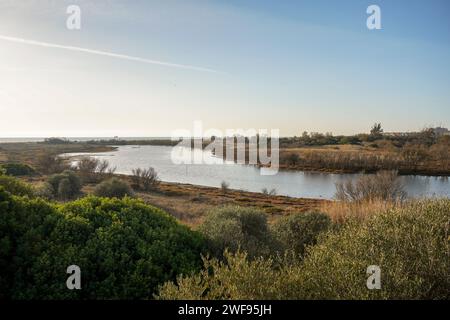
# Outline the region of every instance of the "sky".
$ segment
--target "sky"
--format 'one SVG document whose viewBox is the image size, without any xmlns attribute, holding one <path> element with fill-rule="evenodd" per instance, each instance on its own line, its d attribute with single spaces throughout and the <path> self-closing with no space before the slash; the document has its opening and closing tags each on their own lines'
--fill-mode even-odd
<svg viewBox="0 0 450 320">
<path fill-rule="evenodd" d="M 112 137 L 170 136 L 176 130 L 185 129 L 192 130 L 194 121 L 201 121 L 205 129 L 279 129 L 282 136 L 301 135 L 302 131 L 347 134 L 367 132 L 373 123 L 381 122 L 385 131 L 417 131 L 429 126 L 450 126 L 450 2 L 446 0 L 310 0 L 306 1 L 230 0 L 167 0 L 161 1 L 77 0 L 0 0 L 0 137 Z M 81 30 L 70 30 L 66 27 L 67 7 L 74 4 L 81 8 Z M 377 4 L 381 10 L 381 30 L 369 30 L 366 25 L 368 5 Z"/>
</svg>

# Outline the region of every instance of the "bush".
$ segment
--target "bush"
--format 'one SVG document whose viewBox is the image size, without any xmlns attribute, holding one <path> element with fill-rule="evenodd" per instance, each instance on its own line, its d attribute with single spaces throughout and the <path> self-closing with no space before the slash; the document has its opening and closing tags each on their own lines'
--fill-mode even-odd
<svg viewBox="0 0 450 320">
<path fill-rule="evenodd" d="M 133 187 L 147 191 L 151 191 L 152 190 L 157 189 L 158 186 L 160 182 L 157 173 L 154 169 L 155 168 L 149 167 L 151 168 L 145 169 L 138 168 L 132 170 L 132 175 Z"/>
<path fill-rule="evenodd" d="M 274 188 L 269 191 L 267 188 L 264 188 L 260 191 L 265 195 L 275 196 L 277 193 L 276 189 L 274 189 Z"/>
<path fill-rule="evenodd" d="M 444 200 L 429 200 L 414 203 L 402 209 L 394 209 L 372 216 L 365 224 L 350 223 L 341 231 L 327 238 L 319 245 L 311 249 L 303 267 L 300 281 L 305 293 L 304 298 L 325 299 L 450 299 L 450 279 L 449 275 L 450 265 L 449 237 L 450 219 L 450 199 Z M 366 270 L 369 265 L 378 265 L 381 269 L 382 290 L 366 290 Z"/>
<path fill-rule="evenodd" d="M 221 256 L 226 248 L 232 252 L 236 252 L 239 248 L 248 253 L 251 258 L 261 256 L 267 256 L 273 251 L 274 243 L 267 222 L 267 214 L 253 209 L 234 206 L 221 207 L 210 212 L 205 219 L 202 225 L 200 225 L 199 230 L 209 241 L 210 252 L 216 256 Z"/>
<path fill-rule="evenodd" d="M 403 186 L 399 180 L 396 171 L 381 171 L 374 175 L 362 175 L 356 182 L 349 181 L 336 184 L 336 190 L 335 199 L 342 201 L 365 201 L 370 200 L 403 201 L 406 197 L 406 193 L 404 190 Z"/>
<path fill-rule="evenodd" d="M 294 166 L 300 163 L 300 156 L 296 153 L 289 153 L 284 160 L 288 165 L 290 165 Z"/>
<path fill-rule="evenodd" d="M 83 158 L 78 161 L 77 160 L 76 168 L 83 182 L 87 183 L 92 182 L 96 182 L 96 170 L 100 162 L 98 159 L 89 157 L 83 157 Z"/>
<path fill-rule="evenodd" d="M 8 175 L 15 176 L 24 176 L 36 174 L 33 168 L 28 165 L 19 163 L 8 163 L 6 164 L 2 164 L 0 167 L 4 168 L 4 173 Z"/>
<path fill-rule="evenodd" d="M 112 178 L 102 182 L 95 187 L 94 194 L 100 197 L 118 198 L 122 198 L 126 196 L 133 196 L 133 192 L 129 184 L 122 180 L 118 178 Z"/>
<path fill-rule="evenodd" d="M 36 187 L 35 186 L 34 193 L 37 198 L 38 197 L 49 200 L 54 199 L 56 193 L 51 184 L 47 182 L 43 182 L 45 183 L 42 183 Z"/>
<path fill-rule="evenodd" d="M 0 190 L 0 299 L 145 299 L 152 298 L 157 286 L 168 280 L 173 280 L 177 274 L 188 274 L 199 269 L 201 263 L 200 258 L 204 243 L 200 235 L 177 223 L 175 219 L 160 210 L 133 199 L 124 200 L 89 197 L 63 205 L 53 205 L 41 199 L 32 200 L 14 197 Z M 69 276 L 66 272 L 67 267 L 74 264 L 81 268 L 82 290 L 67 290 L 66 281 Z"/>
<path fill-rule="evenodd" d="M 74 198 L 80 194 L 81 189 L 82 185 L 80 180 L 78 176 L 74 172 L 66 170 L 62 173 L 53 175 L 49 177 L 47 182 L 50 184 L 54 192 L 54 196 L 62 200 L 66 200 Z"/>
<path fill-rule="evenodd" d="M 330 228 L 331 224 L 331 220 L 327 214 L 311 212 L 311 213 L 305 213 L 293 214 L 280 218 L 273 226 L 274 237 L 282 244 L 282 249 L 292 251 L 299 255 L 303 256 L 305 252 L 305 247 L 316 244 L 318 235 Z"/>
<path fill-rule="evenodd" d="M 229 183 L 225 182 L 227 181 L 222 181 L 221 184 L 221 190 L 223 193 L 227 193 L 229 190 Z"/>
<path fill-rule="evenodd" d="M 109 178 L 112 177 L 116 169 L 115 167 L 110 167 L 108 160 L 103 160 L 101 161 L 98 159 L 90 157 L 84 157 L 77 161 L 76 168 L 79 175 L 84 183 L 94 183 L 100 181 L 105 178 Z"/>
<path fill-rule="evenodd" d="M 283 277 L 279 272 L 273 268 L 274 261 L 270 259 L 257 258 L 257 259 L 247 259 L 247 254 L 242 252 L 238 252 L 234 254 L 227 251 L 224 254 L 224 262 L 217 259 L 203 259 L 204 266 L 202 271 L 198 274 L 190 276 L 179 275 L 177 278 L 177 284 L 170 282 L 166 283 L 160 288 L 159 293 L 156 298 L 162 300 L 249 300 L 283 299 L 285 296 L 277 284 L 282 281 Z"/>
<path fill-rule="evenodd" d="M 69 165 L 66 164 L 63 159 L 59 157 L 54 154 L 45 152 L 38 155 L 36 159 L 37 164 L 39 171 L 45 174 L 48 174 L 59 173 L 69 168 Z"/>
<path fill-rule="evenodd" d="M 9 176 L 4 175 L 0 175 L 0 187 L 3 187 L 5 191 L 6 191 L 12 194 L 20 196 L 26 196 L 30 197 L 30 198 L 34 196 L 34 191 L 32 187 L 28 184 L 16 178 Z"/>
<path fill-rule="evenodd" d="M 417 201 L 403 208 L 390 210 L 371 216 L 364 222 L 356 221 L 347 222 L 343 227 L 320 236 L 317 244 L 308 248 L 304 262 L 284 260 L 280 265 L 269 259 L 248 260 L 243 254 L 225 255 L 226 261 L 205 260 L 205 267 L 200 274 L 189 276 L 179 276 L 176 283 L 167 283 L 160 289 L 159 298 L 164 299 L 400 299 L 450 299 L 450 253 L 449 249 L 450 207 L 450 199 Z M 368 276 L 365 272 L 370 265 L 378 265 L 381 269 L 381 290 L 368 290 L 366 285 Z"/>
</svg>

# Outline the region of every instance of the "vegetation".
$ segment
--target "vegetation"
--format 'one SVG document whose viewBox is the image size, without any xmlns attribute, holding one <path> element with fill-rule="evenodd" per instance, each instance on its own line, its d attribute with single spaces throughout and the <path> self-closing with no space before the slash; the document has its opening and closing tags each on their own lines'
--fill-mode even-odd
<svg viewBox="0 0 450 320">
<path fill-rule="evenodd" d="M 42 162 L 32 154 L 21 155 L 9 144 L 0 150 L 0 160 L 4 163 L 29 163 L 41 173 L 57 172 L 53 175 L 26 177 L 35 187 L 5 174 L 6 170 L 0 166 L 0 299 L 136 299 L 156 297 L 162 299 L 450 299 L 450 239 L 450 199 L 408 201 L 396 174 L 412 170 L 418 172 L 428 167 L 446 171 L 449 166 L 450 136 L 437 136 L 433 130 L 425 130 L 417 135 L 391 136 L 383 132 L 380 124 L 373 133 L 351 137 L 335 137 L 330 134 L 306 134 L 299 138 L 283 138 L 281 156 L 293 155 L 287 163 L 290 168 L 337 168 L 343 171 L 361 170 L 379 172 L 372 175 L 365 175 L 352 183 L 337 184 L 336 198 L 340 201 L 323 201 L 282 197 L 264 188 L 262 195 L 231 190 L 225 181 L 220 188 L 179 185 L 160 182 L 154 169 L 143 170 L 128 179 L 111 178 L 114 171 L 107 162 L 89 160 L 75 171 L 66 171 L 67 163 L 54 155 L 69 150 L 81 151 L 81 144 L 54 141 L 33 145 L 46 160 Z M 67 265 L 78 264 L 82 271 L 82 290 L 67 290 L 65 286 Z M 366 269 L 369 265 L 379 265 L 382 271 L 382 290 L 368 290 Z M 197 230 L 179 225 L 176 220 L 160 210 L 128 197 L 132 192 L 127 180 L 138 190 L 159 192 L 139 192 L 143 201 L 157 205 Z M 293 145 L 307 140 L 311 143 L 337 141 L 322 149 L 303 144 L 300 152 Z M 83 194 L 97 195 L 66 203 L 49 202 L 43 199 L 67 201 Z M 85 185 L 81 193 L 82 181 L 101 184 Z"/>
<path fill-rule="evenodd" d="M 143 169 L 139 168 L 135 169 L 132 170 L 132 177 L 133 187 L 139 190 L 149 191 L 157 189 L 160 182 L 158 176 L 157 172 L 151 167 L 147 168 L 149 169 Z"/>
<path fill-rule="evenodd" d="M 128 183 L 118 178 L 113 178 L 109 179 L 102 182 L 95 187 L 94 192 L 95 195 L 100 197 L 117 198 L 122 198 L 126 196 L 133 196 L 134 194 L 131 188 Z"/>
<path fill-rule="evenodd" d="M 208 239 L 210 253 L 216 256 L 221 256 L 225 249 L 236 252 L 240 249 L 246 251 L 250 257 L 266 256 L 270 255 L 273 250 L 273 242 L 267 221 L 267 214 L 250 208 L 245 208 L 234 206 L 228 206 L 212 210 L 198 230 Z"/>
<path fill-rule="evenodd" d="M 13 176 L 26 176 L 33 175 L 35 174 L 35 170 L 31 167 L 28 165 L 20 163 L 8 163 L 0 165 L 0 167 L 4 169 L 4 174 L 10 175 Z"/>
<path fill-rule="evenodd" d="M 224 193 L 227 193 L 229 190 L 229 183 L 225 182 L 227 181 L 222 181 L 221 184 L 220 189 L 221 187 L 221 191 Z"/>
<path fill-rule="evenodd" d="M 47 182 L 52 187 L 54 197 L 63 200 L 67 200 L 72 199 L 79 195 L 81 190 L 82 184 L 78 176 L 72 171 L 67 170 L 62 173 L 53 175 L 48 178 Z M 47 185 L 46 188 L 50 188 Z"/>
<path fill-rule="evenodd" d="M 14 177 L 9 176 L 1 174 L 0 175 L 0 187 L 9 192 L 20 196 L 27 196 L 31 198 L 34 197 L 34 191 L 32 187 L 28 184 Z"/>
<path fill-rule="evenodd" d="M 317 239 L 320 234 L 328 230 L 332 225 L 330 217 L 326 214 L 315 212 L 294 214 L 280 218 L 273 226 L 273 230 L 274 238 L 281 243 L 283 251 L 290 251 L 299 256 L 303 256 L 307 247 L 316 244 Z"/>
<path fill-rule="evenodd" d="M 105 160 L 101 161 L 98 159 L 90 157 L 84 157 L 77 161 L 76 168 L 75 168 L 84 183 L 93 183 L 98 182 L 106 178 L 112 177 L 116 169 L 115 167 L 110 167 L 109 161 Z"/>
<path fill-rule="evenodd" d="M 36 164 L 39 169 L 40 172 L 44 174 L 48 174 L 59 173 L 67 169 L 69 169 L 69 166 L 65 163 L 63 159 L 52 153 L 48 152 L 43 152 L 36 157 Z"/>
<path fill-rule="evenodd" d="M 365 221 L 349 221 L 340 228 L 331 231 L 320 237 L 317 244 L 308 248 L 305 260 L 293 262 L 290 258 L 278 263 L 269 258 L 248 259 L 246 253 L 225 254 L 225 260 L 204 259 L 204 269 L 198 274 L 187 276 L 179 276 L 176 283 L 168 282 L 161 288 L 158 298 L 163 299 L 450 299 L 450 255 L 449 244 L 450 199 L 421 201 L 404 207 L 374 214 Z M 367 277 L 366 270 L 369 265 L 378 265 L 381 269 L 382 290 L 368 290 L 366 286 Z"/>
<path fill-rule="evenodd" d="M 122 200 L 90 197 L 63 205 L 52 205 L 41 199 L 31 200 L 14 196 L 0 189 L 0 299 L 139 299 L 152 298 L 158 285 L 175 278 L 176 274 L 189 274 L 200 267 L 200 254 L 203 250 L 204 242 L 199 234 L 181 225 L 161 210 L 145 205 L 139 201 L 128 198 Z M 67 276 L 66 267 L 74 264 L 80 266 L 82 279 L 82 290 L 67 290 L 66 285 Z"/>
<path fill-rule="evenodd" d="M 270 192 L 267 188 L 263 188 L 261 191 L 264 195 L 268 195 L 273 196 L 277 194 L 276 189 L 271 189 Z"/>
<path fill-rule="evenodd" d="M 336 184 L 336 199 L 342 201 L 371 201 L 375 200 L 398 201 L 403 201 L 406 197 L 406 193 L 403 186 L 399 180 L 396 171 L 381 171 L 374 175 L 362 175 L 354 182 L 350 180 Z"/>
</svg>

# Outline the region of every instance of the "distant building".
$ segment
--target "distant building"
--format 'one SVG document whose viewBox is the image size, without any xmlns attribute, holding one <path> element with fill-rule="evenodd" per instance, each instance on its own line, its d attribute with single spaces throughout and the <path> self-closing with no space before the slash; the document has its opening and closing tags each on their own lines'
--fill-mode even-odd
<svg viewBox="0 0 450 320">
<path fill-rule="evenodd" d="M 446 135 L 450 135 L 450 132 L 448 128 L 438 127 L 437 127 L 433 129 L 434 133 L 438 136 Z"/>
<path fill-rule="evenodd" d="M 384 132 L 383 134 L 384 136 L 399 137 L 403 137 L 414 136 L 420 133 L 421 132 Z M 437 136 L 450 135 L 450 130 L 446 128 L 441 127 L 437 127 L 432 129 L 436 135 Z"/>
</svg>

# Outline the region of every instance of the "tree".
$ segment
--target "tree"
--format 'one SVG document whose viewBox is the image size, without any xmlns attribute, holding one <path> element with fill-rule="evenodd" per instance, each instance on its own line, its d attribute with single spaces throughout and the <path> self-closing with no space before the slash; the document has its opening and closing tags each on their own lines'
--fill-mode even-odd
<svg viewBox="0 0 450 320">
<path fill-rule="evenodd" d="M 370 132 L 370 136 L 372 139 L 373 140 L 381 139 L 382 137 L 383 130 L 381 124 L 382 123 L 375 123 L 371 129 Z"/>
</svg>

